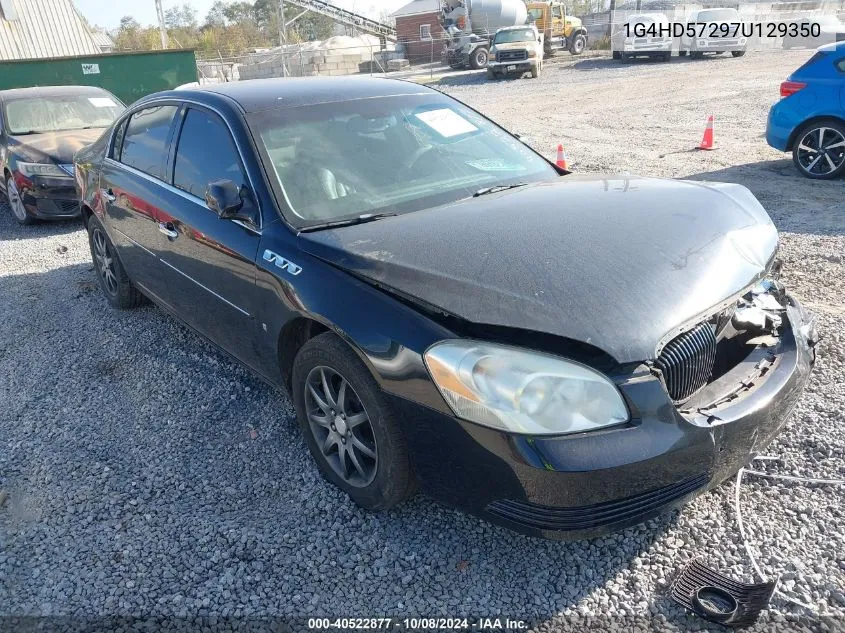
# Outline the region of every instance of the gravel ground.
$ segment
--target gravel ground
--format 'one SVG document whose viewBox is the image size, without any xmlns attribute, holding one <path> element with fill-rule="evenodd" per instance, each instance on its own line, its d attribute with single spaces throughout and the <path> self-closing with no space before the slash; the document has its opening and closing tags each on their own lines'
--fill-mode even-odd
<svg viewBox="0 0 845 633">
<path fill-rule="evenodd" d="M 366 514 L 321 479 L 297 433 L 290 402 L 153 306 L 125 313 L 110 309 L 96 287 L 85 235 L 76 222 L 18 227 L 0 207 L 0 490 L 0 591 L 0 616 L 152 616 L 465 615 L 531 618 L 538 630 L 648 626 L 668 631 L 706 628 L 666 598 L 668 582 L 695 555 L 725 572 L 750 581 L 752 569 L 737 530 L 730 484 L 700 497 L 679 512 L 605 538 L 566 544 L 524 537 L 439 506 L 422 496 L 387 514 Z M 777 96 L 778 85 L 809 53 L 795 52 L 689 62 L 618 65 L 600 58 L 549 64 L 541 79 L 488 83 L 475 74 L 444 78 L 441 87 L 512 129 L 527 134 L 548 156 L 562 139 L 576 170 L 734 181 L 747 185 L 769 210 L 781 230 L 786 283 L 817 312 L 824 339 L 815 374 L 787 429 L 767 452 L 779 459 L 758 465 L 771 472 L 816 477 L 845 477 L 845 304 L 843 182 L 811 182 L 796 175 L 787 157 L 768 148 L 761 137 L 768 107 Z M 781 574 L 784 591 L 826 615 L 815 630 L 839 630 L 845 623 L 845 527 L 842 488 L 748 478 L 742 487 L 741 504 L 759 562 L 769 575 Z M 777 598 L 759 631 L 793 627 L 801 610 Z M 716 116 L 717 152 L 693 152 L 710 113 Z"/>
</svg>

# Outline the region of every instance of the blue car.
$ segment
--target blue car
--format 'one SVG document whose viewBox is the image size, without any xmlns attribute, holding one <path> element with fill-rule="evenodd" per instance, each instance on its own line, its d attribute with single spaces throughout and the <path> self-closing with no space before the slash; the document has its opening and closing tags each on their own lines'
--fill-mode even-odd
<svg viewBox="0 0 845 633">
<path fill-rule="evenodd" d="M 769 145 L 781 151 L 792 151 L 794 164 L 805 177 L 816 179 L 830 179 L 838 177 L 845 173 L 845 41 L 820 47 L 812 58 L 792 74 L 780 87 L 781 100 L 772 106 L 769 114 L 766 137 Z"/>
</svg>

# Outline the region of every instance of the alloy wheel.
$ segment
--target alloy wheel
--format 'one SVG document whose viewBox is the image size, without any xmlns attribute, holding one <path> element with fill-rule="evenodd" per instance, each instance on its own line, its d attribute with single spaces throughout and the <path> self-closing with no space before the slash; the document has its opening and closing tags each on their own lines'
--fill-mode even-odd
<svg viewBox="0 0 845 633">
<path fill-rule="evenodd" d="M 336 371 L 326 366 L 316 366 L 308 373 L 305 386 L 305 402 L 309 426 L 317 445 L 333 471 L 347 483 L 356 487 L 365 487 L 373 481 L 377 472 L 378 462 L 375 436 L 369 416 L 357 394 L 347 380 Z"/>
<path fill-rule="evenodd" d="M 820 126 L 807 132 L 800 141 L 798 145 L 797 158 L 801 168 L 809 174 L 817 176 L 824 176 L 830 174 L 840 168 L 845 162 L 845 137 L 839 130 L 829 127 Z"/>
<path fill-rule="evenodd" d="M 92 241 L 94 248 L 93 252 L 98 273 L 103 281 L 109 294 L 116 295 L 118 288 L 118 282 L 114 265 L 114 254 L 109 241 L 100 227 L 93 230 Z"/>
<path fill-rule="evenodd" d="M 27 213 L 20 195 L 13 178 L 9 177 L 7 181 L 7 196 L 11 210 L 17 219 L 23 222 L 27 220 Z"/>
</svg>

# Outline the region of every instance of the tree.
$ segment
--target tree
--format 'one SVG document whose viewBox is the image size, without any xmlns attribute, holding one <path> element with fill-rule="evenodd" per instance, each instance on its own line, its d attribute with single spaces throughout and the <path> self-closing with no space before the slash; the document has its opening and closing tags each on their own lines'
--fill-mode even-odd
<svg viewBox="0 0 845 633">
<path fill-rule="evenodd" d="M 204 27 L 224 27 L 226 23 L 226 18 L 225 14 L 226 4 L 223 0 L 215 0 L 215 1 L 210 8 L 205 18 Z"/>
</svg>

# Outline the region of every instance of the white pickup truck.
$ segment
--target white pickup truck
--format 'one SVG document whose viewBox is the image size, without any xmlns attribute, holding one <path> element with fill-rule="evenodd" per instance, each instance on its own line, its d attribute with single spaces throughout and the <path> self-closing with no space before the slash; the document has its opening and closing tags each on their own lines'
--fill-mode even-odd
<svg viewBox="0 0 845 633">
<path fill-rule="evenodd" d="M 494 35 L 487 65 L 487 77 L 492 79 L 513 74 L 522 75 L 529 71 L 534 79 L 538 77 L 543 67 L 543 37 L 533 25 L 526 25 L 501 28 Z"/>
</svg>

